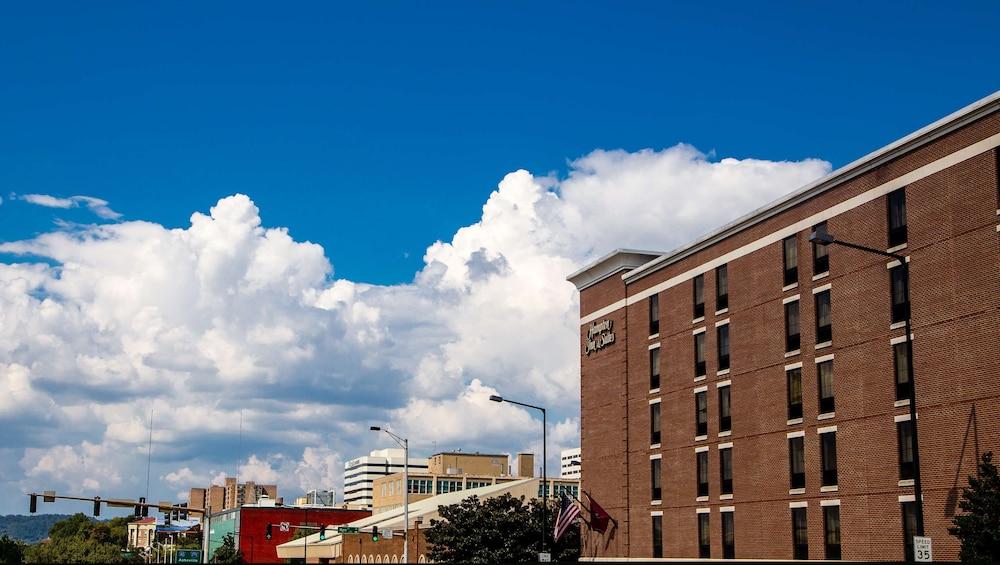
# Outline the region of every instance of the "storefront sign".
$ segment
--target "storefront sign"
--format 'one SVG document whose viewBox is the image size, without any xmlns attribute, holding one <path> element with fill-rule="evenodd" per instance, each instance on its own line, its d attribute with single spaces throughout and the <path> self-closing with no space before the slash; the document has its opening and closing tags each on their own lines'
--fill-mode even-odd
<svg viewBox="0 0 1000 565">
<path fill-rule="evenodd" d="M 587 340 L 584 347 L 586 355 L 588 355 L 614 343 L 615 339 L 615 335 L 613 331 L 613 322 L 607 319 L 602 321 L 591 324 L 588 330 Z"/>
</svg>

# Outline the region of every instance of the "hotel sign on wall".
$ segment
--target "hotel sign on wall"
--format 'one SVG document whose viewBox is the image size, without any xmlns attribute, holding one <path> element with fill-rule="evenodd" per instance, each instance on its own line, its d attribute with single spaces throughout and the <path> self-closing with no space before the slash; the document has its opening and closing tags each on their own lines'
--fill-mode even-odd
<svg viewBox="0 0 1000 565">
<path fill-rule="evenodd" d="M 615 339 L 615 335 L 613 331 L 613 321 L 606 319 L 599 322 L 595 322 L 589 327 L 586 342 L 584 345 L 585 354 L 588 355 L 614 343 Z"/>
</svg>

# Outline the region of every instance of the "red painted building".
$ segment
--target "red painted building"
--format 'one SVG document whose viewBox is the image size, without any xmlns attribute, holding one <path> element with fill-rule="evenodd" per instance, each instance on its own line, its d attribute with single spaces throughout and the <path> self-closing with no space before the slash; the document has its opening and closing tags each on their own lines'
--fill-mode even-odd
<svg viewBox="0 0 1000 565">
<path fill-rule="evenodd" d="M 207 526 L 209 533 L 209 553 L 210 557 L 221 547 L 224 537 L 232 532 L 237 542 L 245 563 L 276 563 L 284 561 L 278 558 L 275 547 L 296 537 L 297 526 L 332 526 L 334 534 L 336 526 L 370 516 L 372 512 L 365 510 L 351 510 L 322 507 L 267 507 L 246 506 L 239 508 L 213 514 Z M 272 524 L 272 539 L 266 539 L 266 529 L 268 524 Z M 281 522 L 287 522 L 289 526 L 288 531 L 281 531 Z"/>
</svg>

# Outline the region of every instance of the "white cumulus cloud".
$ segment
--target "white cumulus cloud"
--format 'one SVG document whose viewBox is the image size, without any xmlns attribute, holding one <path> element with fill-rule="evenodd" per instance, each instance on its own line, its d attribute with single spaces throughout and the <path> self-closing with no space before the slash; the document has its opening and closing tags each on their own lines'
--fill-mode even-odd
<svg viewBox="0 0 1000 565">
<path fill-rule="evenodd" d="M 107 201 L 99 198 L 88 196 L 78 195 L 65 198 L 57 197 L 45 194 L 25 194 L 17 197 L 26 202 L 44 207 L 66 209 L 84 206 L 100 218 L 113 220 L 120 218 L 121 214 L 111 209 Z"/>
</svg>

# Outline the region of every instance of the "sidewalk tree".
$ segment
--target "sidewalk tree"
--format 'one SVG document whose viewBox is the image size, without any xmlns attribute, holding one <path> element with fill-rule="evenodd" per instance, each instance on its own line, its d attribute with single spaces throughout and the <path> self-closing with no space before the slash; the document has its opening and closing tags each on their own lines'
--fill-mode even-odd
<svg viewBox="0 0 1000 565">
<path fill-rule="evenodd" d="M 977 467 L 977 475 L 968 477 L 969 486 L 963 489 L 962 496 L 959 506 L 963 513 L 953 517 L 954 527 L 949 528 L 949 532 L 961 541 L 960 559 L 964 562 L 1000 562 L 1000 475 L 996 466 L 992 463 L 993 456 L 992 452 L 986 452 Z"/>
<path fill-rule="evenodd" d="M 236 549 L 234 535 L 230 533 L 223 538 L 221 547 L 214 552 L 212 563 L 242 563 L 242 553 Z"/>
</svg>

